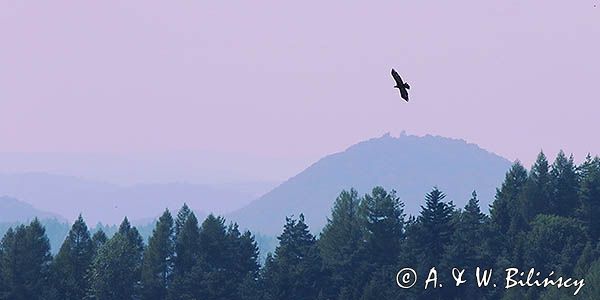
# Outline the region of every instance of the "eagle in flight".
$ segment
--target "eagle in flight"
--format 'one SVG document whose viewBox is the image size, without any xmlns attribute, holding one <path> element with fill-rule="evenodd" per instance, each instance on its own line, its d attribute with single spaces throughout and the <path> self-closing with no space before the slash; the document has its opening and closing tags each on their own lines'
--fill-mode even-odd
<svg viewBox="0 0 600 300">
<path fill-rule="evenodd" d="M 396 83 L 394 87 L 399 89 L 400 94 L 403 99 L 408 102 L 409 101 L 408 90 L 410 87 L 408 83 L 403 82 L 399 74 L 393 69 L 392 68 L 391 73 L 391 74 Z"/>
</svg>

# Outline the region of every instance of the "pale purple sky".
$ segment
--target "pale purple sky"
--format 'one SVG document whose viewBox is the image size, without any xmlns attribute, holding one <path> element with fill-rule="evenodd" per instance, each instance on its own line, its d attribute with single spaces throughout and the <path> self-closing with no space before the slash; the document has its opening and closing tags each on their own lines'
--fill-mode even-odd
<svg viewBox="0 0 600 300">
<path fill-rule="evenodd" d="M 242 153 L 250 157 L 276 158 L 278 164 L 295 161 L 295 168 L 355 143 L 391 131 L 394 135 L 405 129 L 410 134 L 432 134 L 461 138 L 511 159 L 518 158 L 529 164 L 542 147 L 552 157 L 560 147 L 580 159 L 588 152 L 600 153 L 600 8 L 594 8 L 595 1 L 387 1 L 294 1 L 29 1 L 8 0 L 0 1 L 0 152 L 111 153 L 121 155 L 199 151 L 215 153 Z M 411 103 L 401 102 L 388 72 L 394 66 L 411 86 Z"/>
</svg>

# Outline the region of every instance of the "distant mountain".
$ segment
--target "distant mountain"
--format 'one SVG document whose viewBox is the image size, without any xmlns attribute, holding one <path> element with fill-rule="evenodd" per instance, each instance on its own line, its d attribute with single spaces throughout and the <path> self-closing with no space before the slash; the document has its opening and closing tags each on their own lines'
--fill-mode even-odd
<svg viewBox="0 0 600 300">
<path fill-rule="evenodd" d="M 15 198 L 4 196 L 0 196 L 0 223 L 26 222 L 32 220 L 36 217 L 40 219 L 55 219 L 64 220 L 59 215 L 51 213 L 37 209 L 30 204 L 20 201 Z"/>
<path fill-rule="evenodd" d="M 161 214 L 167 207 L 175 213 L 185 201 L 193 210 L 201 212 L 212 212 L 223 214 L 242 207 L 254 199 L 270 190 L 276 184 L 259 182 L 251 183 L 208 185 L 185 183 L 143 184 L 127 186 L 123 186 L 97 181 L 83 179 L 76 177 L 38 173 L 21 173 L 19 174 L 0 174 L 0 195 L 5 195 L 16 198 L 41 210 L 65 217 L 69 221 L 74 220 L 80 212 L 88 224 L 94 224 L 101 222 L 107 224 L 119 224 L 124 216 L 128 216 L 130 220 L 153 219 Z M 12 216 L 6 212 L 6 219 Z"/>
<path fill-rule="evenodd" d="M 22 224 L 25 225 L 29 224 L 34 218 L 38 218 L 45 228 L 47 237 L 49 238 L 52 253 L 56 253 L 59 249 L 72 225 L 72 221 L 68 221 L 58 215 L 39 210 L 29 204 L 10 197 L 0 197 L 0 240 L 9 228 L 14 228 Z M 132 224 L 136 226 L 143 238 L 147 240 L 152 233 L 156 222 L 156 218 L 148 218 L 139 220 L 131 220 Z M 118 229 L 118 224 L 114 225 L 106 225 L 102 223 L 93 224 L 88 222 L 87 224 L 92 234 L 101 228 L 108 236 L 112 236 Z M 199 212 L 195 212 L 200 221 L 205 220 L 206 214 Z"/>
<path fill-rule="evenodd" d="M 27 203 L 21 201 L 12 197 L 0 196 L 0 240 L 9 228 L 15 227 L 21 224 L 27 224 L 35 218 L 39 219 L 45 227 L 47 235 L 51 243 L 53 251 L 57 249 L 64 238 L 69 227 L 68 226 L 65 219 L 55 214 L 40 210 Z"/>
<path fill-rule="evenodd" d="M 512 163 L 504 158 L 461 140 L 428 135 L 423 137 L 403 135 L 397 138 L 387 134 L 380 138 L 376 138 L 353 145 L 345 151 L 327 156 L 243 208 L 231 214 L 230 218 L 238 222 L 243 227 L 266 234 L 276 235 L 280 233 L 286 216 L 304 213 L 309 224 L 314 232 L 318 232 L 325 224 L 335 199 L 343 189 L 356 188 L 361 195 L 368 192 L 377 185 L 396 190 L 405 205 L 406 214 L 417 215 L 424 202 L 424 195 L 436 186 L 447 194 L 446 200 L 453 200 L 457 206 L 462 207 L 469 199 L 473 190 L 477 190 L 483 211 L 487 211 L 489 204 L 493 201 L 496 189 L 502 182 L 505 173 Z"/>
</svg>

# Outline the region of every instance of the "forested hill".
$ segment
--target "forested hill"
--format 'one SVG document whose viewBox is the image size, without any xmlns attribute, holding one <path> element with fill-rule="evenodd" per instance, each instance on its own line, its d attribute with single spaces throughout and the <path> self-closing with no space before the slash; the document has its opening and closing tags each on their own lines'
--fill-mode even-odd
<svg viewBox="0 0 600 300">
<path fill-rule="evenodd" d="M 229 216 L 243 227 L 247 227 L 255 231 L 273 235 L 279 232 L 286 216 L 297 215 L 301 212 L 305 214 L 308 224 L 317 232 L 323 227 L 330 212 L 334 200 L 341 190 L 353 187 L 361 194 L 368 193 L 373 186 L 381 186 L 387 189 L 395 189 L 406 206 L 404 211 L 415 216 L 424 202 L 423 197 L 434 185 L 445 191 L 449 199 L 461 207 L 467 202 L 473 190 L 477 190 L 484 212 L 494 198 L 495 190 L 500 184 L 506 171 L 510 166 L 510 162 L 504 158 L 461 140 L 428 135 L 420 137 L 403 134 L 399 137 L 393 137 L 388 134 L 381 137 L 368 140 L 352 146 L 345 151 L 324 157 L 299 174 L 291 178 L 270 192 Z"/>
<path fill-rule="evenodd" d="M 457 207 L 446 199 L 444 192 L 434 187 L 426 194 L 424 203 L 416 218 L 404 216 L 403 203 L 393 191 L 376 186 L 361 197 L 353 189 L 337 194 L 328 222 L 320 234 L 312 234 L 302 214 L 286 220 L 280 231 L 275 249 L 260 265 L 258 244 L 252 232 L 244 231 L 224 218 L 211 215 L 200 219 L 185 205 L 175 214 L 165 211 L 154 226 L 151 236 L 145 244 L 139 230 L 125 218 L 111 238 L 102 230 L 92 233 L 81 216 L 75 221 L 56 255 L 52 255 L 44 227 L 36 218 L 29 225 L 19 225 L 8 230 L 0 240 L 0 300 L 129 299 L 200 299 L 265 300 L 297 299 L 308 300 L 352 300 L 385 299 L 393 300 L 454 299 L 506 300 L 513 299 L 600 299 L 600 174 L 600 158 L 589 157 L 579 166 L 561 151 L 551 164 L 542 152 L 529 172 L 518 161 L 509 169 L 488 214 L 482 213 L 477 195 L 473 193 L 465 207 Z M 407 289 L 401 288 L 396 274 L 405 267 L 413 268 L 418 276 L 402 276 L 402 282 L 416 284 Z M 475 274 L 478 266 L 490 271 L 489 284 L 478 285 Z M 432 266 L 437 269 L 437 287 L 423 289 Z M 455 267 L 466 271 L 460 285 L 453 284 L 453 271 Z M 509 279 L 526 283 L 509 285 Z M 508 268 L 522 272 L 509 275 Z"/>
</svg>

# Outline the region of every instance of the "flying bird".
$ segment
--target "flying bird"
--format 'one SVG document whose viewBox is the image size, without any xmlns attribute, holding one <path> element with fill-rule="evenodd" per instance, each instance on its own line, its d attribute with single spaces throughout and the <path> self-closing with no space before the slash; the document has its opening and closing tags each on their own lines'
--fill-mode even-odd
<svg viewBox="0 0 600 300">
<path fill-rule="evenodd" d="M 391 74 L 396 83 L 394 87 L 399 89 L 400 94 L 403 99 L 408 102 L 409 101 L 408 90 L 410 87 L 408 83 L 403 82 L 399 74 L 393 69 L 392 68 L 391 73 Z"/>
</svg>

